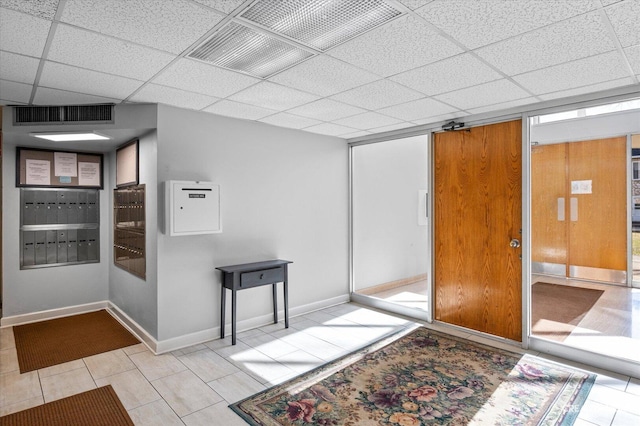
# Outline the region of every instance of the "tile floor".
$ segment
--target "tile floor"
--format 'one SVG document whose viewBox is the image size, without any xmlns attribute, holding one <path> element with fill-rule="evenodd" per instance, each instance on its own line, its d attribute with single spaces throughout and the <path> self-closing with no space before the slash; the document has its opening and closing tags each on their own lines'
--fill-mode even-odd
<svg viewBox="0 0 640 426">
<path fill-rule="evenodd" d="M 156 357 L 142 344 L 19 375 L 12 328 L 0 328 L 0 416 L 107 384 L 113 386 L 136 425 L 245 425 L 243 421 L 229 409 L 228 405 L 354 350 L 387 334 L 414 325 L 412 321 L 351 304 L 343 304 L 291 319 L 290 329 L 284 329 L 282 324 L 274 324 L 239 333 L 237 345 L 232 346 L 229 338 L 211 341 Z M 597 381 L 579 415 L 577 426 L 602 425 L 628 426 L 640 424 L 640 379 L 598 370 Z M 442 331 L 496 346 L 504 346 L 496 342 L 455 330 L 438 328 Z"/>
</svg>

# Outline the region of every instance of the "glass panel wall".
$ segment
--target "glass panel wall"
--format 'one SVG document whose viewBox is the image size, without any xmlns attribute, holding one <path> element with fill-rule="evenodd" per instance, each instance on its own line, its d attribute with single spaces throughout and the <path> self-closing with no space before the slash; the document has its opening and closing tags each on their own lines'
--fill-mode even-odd
<svg viewBox="0 0 640 426">
<path fill-rule="evenodd" d="M 429 310 L 430 294 L 428 271 L 429 266 L 428 185 L 428 136 L 417 136 L 372 144 L 353 146 L 352 151 L 352 220 L 353 246 L 353 292 L 370 301 L 381 301 L 413 310 L 417 317 L 424 317 Z"/>
</svg>

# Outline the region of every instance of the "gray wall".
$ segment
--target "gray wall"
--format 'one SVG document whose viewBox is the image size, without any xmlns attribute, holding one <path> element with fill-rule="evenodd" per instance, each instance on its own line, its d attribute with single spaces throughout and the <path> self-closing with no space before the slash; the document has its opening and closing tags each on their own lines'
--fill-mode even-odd
<svg viewBox="0 0 640 426">
<path fill-rule="evenodd" d="M 157 132 L 153 131 L 139 137 L 139 184 L 145 184 L 146 228 L 146 279 L 144 280 L 114 265 L 113 258 L 113 250 L 109 250 L 108 254 L 109 266 L 109 300 L 145 329 L 152 336 L 157 339 L 158 328 L 157 249 L 157 238 L 158 216 L 156 207 L 158 203 L 157 198 L 158 185 L 157 176 Z M 111 162 L 109 187 L 115 188 L 115 151 L 110 156 Z M 113 191 L 109 189 L 109 206 L 113 205 Z M 114 224 L 113 210 L 109 209 L 110 224 Z M 109 233 L 109 244 L 113 245 L 113 232 Z"/>
<path fill-rule="evenodd" d="M 341 139 L 160 105 L 158 112 L 158 181 L 162 183 L 168 180 L 192 180 L 211 181 L 221 185 L 221 203 L 223 232 L 219 234 L 171 237 L 164 234 L 158 234 L 158 339 L 162 340 L 219 326 L 220 277 L 214 267 L 275 258 L 283 258 L 294 262 L 290 267 L 290 308 L 348 294 L 348 180 L 347 143 Z M 269 314 L 272 308 L 269 286 L 238 292 L 238 320 Z M 164 211 L 164 200 L 157 207 Z"/>
<path fill-rule="evenodd" d="M 418 136 L 402 139 L 353 147 L 353 210 L 354 242 L 354 274 L 356 291 L 369 287 L 427 273 L 428 265 L 428 226 L 418 224 L 419 199 L 417 191 L 428 189 L 427 166 L 427 136 Z"/>
<path fill-rule="evenodd" d="M 100 263 L 24 270 L 20 270 L 19 228 L 20 224 L 20 190 L 15 186 L 16 172 L 16 146 L 12 141 L 12 134 L 5 131 L 2 156 L 3 182 L 2 201 L 3 225 L 3 317 L 19 315 L 108 300 L 108 287 L 109 233 L 110 201 L 107 190 L 100 190 Z M 105 156 L 104 176 L 106 182 L 109 178 L 109 158 Z"/>
</svg>

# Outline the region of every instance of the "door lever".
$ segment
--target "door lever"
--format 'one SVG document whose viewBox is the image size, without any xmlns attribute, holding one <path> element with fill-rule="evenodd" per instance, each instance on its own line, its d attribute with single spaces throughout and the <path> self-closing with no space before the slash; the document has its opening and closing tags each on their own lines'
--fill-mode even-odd
<svg viewBox="0 0 640 426">
<path fill-rule="evenodd" d="M 521 247 L 520 246 L 520 242 L 519 240 L 514 238 L 510 242 L 510 247 L 515 248 Z"/>
</svg>

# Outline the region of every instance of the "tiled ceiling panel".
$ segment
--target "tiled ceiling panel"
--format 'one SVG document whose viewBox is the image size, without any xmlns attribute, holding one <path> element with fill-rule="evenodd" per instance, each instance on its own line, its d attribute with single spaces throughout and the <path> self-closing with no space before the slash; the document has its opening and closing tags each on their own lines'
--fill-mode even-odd
<svg viewBox="0 0 640 426">
<path fill-rule="evenodd" d="M 39 63 L 39 60 L 31 57 L 0 51 L 0 75 L 2 79 L 24 83 L 33 84 L 35 79 Z"/>
<path fill-rule="evenodd" d="M 434 0 L 400 0 L 400 2 L 410 9 L 413 10 L 417 9 L 433 1 Z"/>
<path fill-rule="evenodd" d="M 413 16 L 407 16 L 396 19 L 389 24 L 367 33 L 351 41 L 337 47 L 329 51 L 330 55 L 385 77 L 425 65 L 461 53 L 463 50 L 428 27 L 425 22 Z"/>
<path fill-rule="evenodd" d="M 367 109 L 374 110 L 418 99 L 424 97 L 419 93 L 409 89 L 396 83 L 386 80 L 380 80 L 333 96 L 332 95 L 331 99 Z"/>
<path fill-rule="evenodd" d="M 640 1 L 636 0 L 627 0 L 627 1 L 619 3 L 605 9 L 607 14 L 622 45 L 624 47 L 640 44 Z"/>
<path fill-rule="evenodd" d="M 124 99 L 141 86 L 142 82 L 126 78 L 73 67 L 61 64 L 50 62 L 46 62 L 44 66 L 40 81 L 40 85 L 46 87 L 93 95 L 116 98 L 121 100 Z"/>
<path fill-rule="evenodd" d="M 535 94 L 543 94 L 557 91 L 570 89 L 622 78 L 628 75 L 625 65 L 621 61 L 617 52 L 611 52 L 595 56 L 520 75 L 513 79 Z"/>
<path fill-rule="evenodd" d="M 365 113 L 333 121 L 336 124 L 363 130 L 379 127 L 399 124 L 403 120 L 401 120 L 373 112 L 367 112 Z"/>
<path fill-rule="evenodd" d="M 242 74 L 226 70 L 193 60 L 185 59 L 180 59 L 169 67 L 159 76 L 152 81 L 159 84 L 217 97 L 226 97 L 260 81 L 259 79 Z"/>
<path fill-rule="evenodd" d="M 156 0 L 138 0 L 116 1 L 92 0 L 67 0 L 63 12 L 61 21 L 116 37 L 177 54 L 182 52 L 213 27 L 222 19 L 223 15 L 185 0 L 160 1 Z"/>
<path fill-rule="evenodd" d="M 296 90 L 265 81 L 266 82 L 259 83 L 231 96 L 230 99 L 236 101 L 255 105 L 275 110 L 282 111 L 304 104 L 317 100 L 318 96 Z"/>
<path fill-rule="evenodd" d="M 128 100 L 132 102 L 153 103 L 161 103 L 189 109 L 195 109 L 199 110 L 208 106 L 219 100 L 218 98 L 168 87 L 154 84 L 148 84 L 140 89 L 137 93 Z"/>
<path fill-rule="evenodd" d="M 632 79 L 629 77 L 618 79 L 592 85 L 583 86 L 578 88 L 566 90 L 562 90 L 538 96 L 541 99 L 546 100 L 550 100 L 564 98 L 590 93 L 594 93 L 605 90 L 629 85 L 633 83 Z"/>
<path fill-rule="evenodd" d="M 390 79 L 428 95 L 433 95 L 447 92 L 495 80 L 502 78 L 502 75 L 475 57 L 471 54 L 463 54 L 393 76 Z"/>
<path fill-rule="evenodd" d="M 329 99 L 322 99 L 294 108 L 288 111 L 294 114 L 311 118 L 316 118 L 325 121 L 331 121 L 359 114 L 366 112 L 366 110 Z"/>
<path fill-rule="evenodd" d="M 36 105 L 67 105 L 90 104 L 94 104 L 115 103 L 120 101 L 119 99 L 115 99 L 104 97 L 95 96 L 79 93 L 60 90 L 43 87 L 38 87 L 35 94 L 34 103 Z"/>
<path fill-rule="evenodd" d="M 496 81 L 436 96 L 435 98 L 441 101 L 454 106 L 463 110 L 502 103 L 531 96 L 531 95 L 510 81 L 505 79 Z"/>
<path fill-rule="evenodd" d="M 292 114 L 286 113 L 278 113 L 259 120 L 260 121 L 268 124 L 272 124 L 278 126 L 290 128 L 300 129 L 314 125 L 320 124 L 321 121 L 309 118 L 298 116 Z"/>
<path fill-rule="evenodd" d="M 406 122 L 396 124 L 378 127 L 370 129 L 369 132 L 374 133 L 380 133 L 403 129 L 414 126 L 416 125 L 414 123 Z"/>
<path fill-rule="evenodd" d="M 174 59 L 175 55 L 170 54 L 85 30 L 79 29 L 62 24 L 57 26 L 50 49 L 48 59 L 54 61 L 89 69 L 141 80 L 149 79 Z"/>
<path fill-rule="evenodd" d="M 379 79 L 380 77 L 328 56 L 321 55 L 310 59 L 296 66 L 282 72 L 270 78 L 269 80 L 277 83 L 295 88 L 322 96 L 329 96 Z"/>
<path fill-rule="evenodd" d="M 59 0 L 0 0 L 0 6 L 33 15 L 48 20 L 53 20 L 58 6 Z"/>
<path fill-rule="evenodd" d="M 437 0 L 415 11 L 422 17 L 455 38 L 466 46 L 472 49 L 515 36 L 589 11 L 598 7 L 598 0 L 565 0 L 557 1 L 553 0 L 503 1 L 458 1 Z"/>
<path fill-rule="evenodd" d="M 346 41 L 366 31 L 376 27 L 400 15 L 402 12 L 383 0 L 337 1 L 266 0 L 265 0 L 259 0 L 241 14 L 241 17 L 318 49 L 324 50 Z"/>
<path fill-rule="evenodd" d="M 305 131 L 309 131 L 315 133 L 333 136 L 340 136 L 346 134 L 353 133 L 357 131 L 357 129 L 355 129 L 330 123 L 321 124 L 305 128 Z"/>
<path fill-rule="evenodd" d="M 27 103 L 29 102 L 33 86 L 29 84 L 20 83 L 7 81 L 5 80 L 0 80 L 0 98 L 7 101 L 12 102 Z"/>
<path fill-rule="evenodd" d="M 45 20 L 4 8 L 0 10 L 0 50 L 12 52 L 30 56 L 39 57 L 42 55 L 43 51 L 51 25 L 50 21 Z"/>
<path fill-rule="evenodd" d="M 635 74 L 640 74 L 640 45 L 624 49 L 627 58 Z"/>
<path fill-rule="evenodd" d="M 519 36 L 476 50 L 477 54 L 508 75 L 514 75 L 559 64 L 565 62 L 590 56 L 616 49 L 616 47 L 603 23 L 599 11 L 583 15 Z"/>
<path fill-rule="evenodd" d="M 222 100 L 211 106 L 204 109 L 204 111 L 226 116 L 251 120 L 257 120 L 273 114 L 277 111 L 251 105 L 250 105 L 228 100 Z"/>
<path fill-rule="evenodd" d="M 528 97 L 526 98 L 518 99 L 511 101 L 500 103 L 499 108 L 494 105 L 469 109 L 468 111 L 473 114 L 479 114 L 498 110 L 502 110 L 510 108 L 534 103 L 538 101 L 536 97 Z"/>
<path fill-rule="evenodd" d="M 234 11 L 239 5 L 243 3 L 244 0 L 193 0 L 199 3 L 207 6 L 222 12 L 228 14 Z"/>
<path fill-rule="evenodd" d="M 408 121 L 417 120 L 424 117 L 429 117 L 438 116 L 449 113 L 458 112 L 460 111 L 458 109 L 430 98 L 426 98 L 382 109 L 378 112 L 394 117 Z"/>
</svg>

